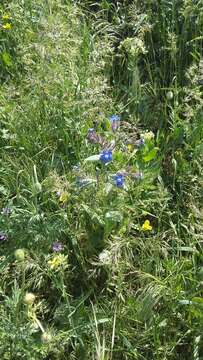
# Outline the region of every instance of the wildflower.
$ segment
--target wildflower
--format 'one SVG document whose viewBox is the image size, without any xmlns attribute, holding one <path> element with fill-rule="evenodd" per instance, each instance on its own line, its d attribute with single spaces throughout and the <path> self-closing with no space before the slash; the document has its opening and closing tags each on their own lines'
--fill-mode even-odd
<svg viewBox="0 0 203 360">
<path fill-rule="evenodd" d="M 99 262 L 103 264 L 109 264 L 111 260 L 110 253 L 110 251 L 106 250 L 104 250 L 99 254 L 98 259 L 99 257 Z"/>
<path fill-rule="evenodd" d="M 5 208 L 2 208 L 1 214 L 4 215 L 9 216 L 12 212 L 11 208 L 7 207 L 3 207 Z"/>
<path fill-rule="evenodd" d="M 6 14 L 2 16 L 2 19 L 5 20 L 9 20 L 10 18 L 11 17 L 7 14 Z"/>
<path fill-rule="evenodd" d="M 43 334 L 41 336 L 41 341 L 44 343 L 49 343 L 52 339 L 52 335 L 48 332 L 43 332 Z"/>
<path fill-rule="evenodd" d="M 58 252 L 62 251 L 63 249 L 63 245 L 62 244 L 58 242 L 54 242 L 52 247 L 53 251 Z"/>
<path fill-rule="evenodd" d="M 150 221 L 149 220 L 145 220 L 145 221 L 142 226 L 142 230 L 145 231 L 151 231 L 152 230 L 152 226 L 150 225 Z"/>
<path fill-rule="evenodd" d="M 7 240 L 8 239 L 7 235 L 3 232 L 0 232 L 0 242 L 3 242 Z"/>
<path fill-rule="evenodd" d="M 133 151 L 133 144 L 128 143 L 130 144 L 127 145 L 128 151 L 132 152 L 130 151 Z"/>
<path fill-rule="evenodd" d="M 55 256 L 54 257 L 53 259 L 48 261 L 48 264 L 52 270 L 57 268 L 61 266 L 63 263 L 64 265 L 65 260 L 65 256 L 61 254 L 59 254 Z"/>
<path fill-rule="evenodd" d="M 15 257 L 17 261 L 23 261 L 25 257 L 25 253 L 23 249 L 17 249 L 14 254 Z"/>
<path fill-rule="evenodd" d="M 26 293 L 24 297 L 24 303 L 28 305 L 32 305 L 34 302 L 36 298 L 36 296 L 32 293 Z"/>
<path fill-rule="evenodd" d="M 125 179 L 123 175 L 124 174 L 119 174 L 121 173 L 117 174 L 114 178 L 116 186 L 120 188 L 123 187 Z"/>
<path fill-rule="evenodd" d="M 10 23 L 6 23 L 2 25 L 3 28 L 9 30 L 13 27 L 12 26 Z"/>
<path fill-rule="evenodd" d="M 116 115 L 113 115 L 109 117 L 109 119 L 111 122 L 115 121 L 119 121 L 120 120 L 120 116 Z"/>
<path fill-rule="evenodd" d="M 154 135 L 155 136 L 153 132 L 151 131 L 147 132 L 146 131 L 143 135 L 142 133 L 142 138 L 145 140 L 150 140 L 154 139 Z"/>
<path fill-rule="evenodd" d="M 101 162 L 104 162 L 102 163 L 106 164 L 112 161 L 112 151 L 110 150 L 105 150 L 100 154 L 100 158 Z"/>
<path fill-rule="evenodd" d="M 111 129 L 114 131 L 116 131 L 118 128 L 120 124 L 120 116 L 116 115 L 113 115 L 109 117 L 109 118 L 111 125 Z"/>
<path fill-rule="evenodd" d="M 99 143 L 100 138 L 99 137 L 96 132 L 94 128 L 90 128 L 88 131 L 87 138 L 91 143 Z"/>
<path fill-rule="evenodd" d="M 67 192 L 63 191 L 63 193 L 62 191 L 59 198 L 59 202 L 63 204 L 65 204 L 68 200 L 70 196 L 71 195 Z"/>
<path fill-rule="evenodd" d="M 173 92 L 172 91 L 168 91 L 166 95 L 166 96 L 168 100 L 172 100 L 173 98 Z"/>
</svg>

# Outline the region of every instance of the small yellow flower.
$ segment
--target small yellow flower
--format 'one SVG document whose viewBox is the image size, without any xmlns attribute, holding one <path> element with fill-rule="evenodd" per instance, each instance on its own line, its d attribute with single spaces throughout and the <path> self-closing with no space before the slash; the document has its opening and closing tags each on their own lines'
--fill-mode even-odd
<svg viewBox="0 0 203 360">
<path fill-rule="evenodd" d="M 142 226 L 142 230 L 145 231 L 151 231 L 152 230 L 152 226 L 150 225 L 150 221 L 149 220 L 145 220 L 145 221 Z"/>
<path fill-rule="evenodd" d="M 10 27 L 12 27 L 10 23 L 5 23 L 7 24 L 2 25 L 3 28 L 8 30 L 12 28 Z"/>
<path fill-rule="evenodd" d="M 133 151 L 133 145 L 132 144 L 128 144 L 127 147 L 129 152 L 130 150 L 130 152 Z"/>
<path fill-rule="evenodd" d="M 64 264 L 65 264 L 66 258 L 64 255 L 60 254 L 59 254 L 55 256 L 54 257 L 53 259 L 48 261 L 48 265 L 49 265 L 51 269 L 55 269 L 59 267 Z"/>
<path fill-rule="evenodd" d="M 11 17 L 7 14 L 6 14 L 2 16 L 2 19 L 5 20 L 9 20 L 10 18 Z"/>
<path fill-rule="evenodd" d="M 70 194 L 69 193 L 64 191 L 65 192 L 62 192 L 60 196 L 59 201 L 60 202 L 63 204 L 67 202 L 70 196 Z"/>
</svg>

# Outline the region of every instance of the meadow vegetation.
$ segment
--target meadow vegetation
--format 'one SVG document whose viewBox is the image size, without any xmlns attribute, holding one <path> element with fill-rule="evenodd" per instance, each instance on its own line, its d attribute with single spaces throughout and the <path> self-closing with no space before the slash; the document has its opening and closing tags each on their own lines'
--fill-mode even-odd
<svg viewBox="0 0 203 360">
<path fill-rule="evenodd" d="M 203 206 L 202 170 L 203 150 L 203 57 L 203 5 L 201 0 L 125 0 L 121 1 L 97 0 L 5 0 L 0 6 L 0 269 L 0 360 L 90 360 L 203 360 L 203 354 Z"/>
</svg>

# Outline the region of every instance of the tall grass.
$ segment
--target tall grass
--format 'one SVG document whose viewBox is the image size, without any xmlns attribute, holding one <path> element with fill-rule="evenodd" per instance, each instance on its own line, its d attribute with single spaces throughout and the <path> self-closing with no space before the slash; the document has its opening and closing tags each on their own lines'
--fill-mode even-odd
<svg viewBox="0 0 203 360">
<path fill-rule="evenodd" d="M 203 352 L 202 333 L 202 135 L 202 30 L 203 22 L 201 1 L 77 1 L 14 1 L 0 4 L 0 104 L 0 209 L 0 267 L 1 271 L 0 292 L 0 359 L 57 360 L 69 359 L 122 360 L 132 359 L 147 360 L 201 360 Z M 114 158 L 106 164 L 102 159 L 104 150 Z M 117 115 L 115 124 L 111 115 Z"/>
</svg>

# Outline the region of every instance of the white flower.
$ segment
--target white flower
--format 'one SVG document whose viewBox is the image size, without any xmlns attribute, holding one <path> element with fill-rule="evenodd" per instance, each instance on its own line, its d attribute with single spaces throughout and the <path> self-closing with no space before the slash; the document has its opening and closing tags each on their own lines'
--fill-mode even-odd
<svg viewBox="0 0 203 360">
<path fill-rule="evenodd" d="M 99 261 L 103 264 L 109 264 L 111 261 L 110 255 L 110 251 L 106 250 L 103 250 L 99 255 Z"/>
<path fill-rule="evenodd" d="M 32 305 L 34 302 L 36 298 L 36 296 L 32 293 L 26 293 L 24 297 L 24 303 L 28 305 Z"/>
<path fill-rule="evenodd" d="M 150 140 L 154 139 L 155 136 L 153 132 L 151 131 L 147 132 L 146 132 L 142 134 L 141 133 L 141 138 L 144 138 L 144 140 Z"/>
</svg>

